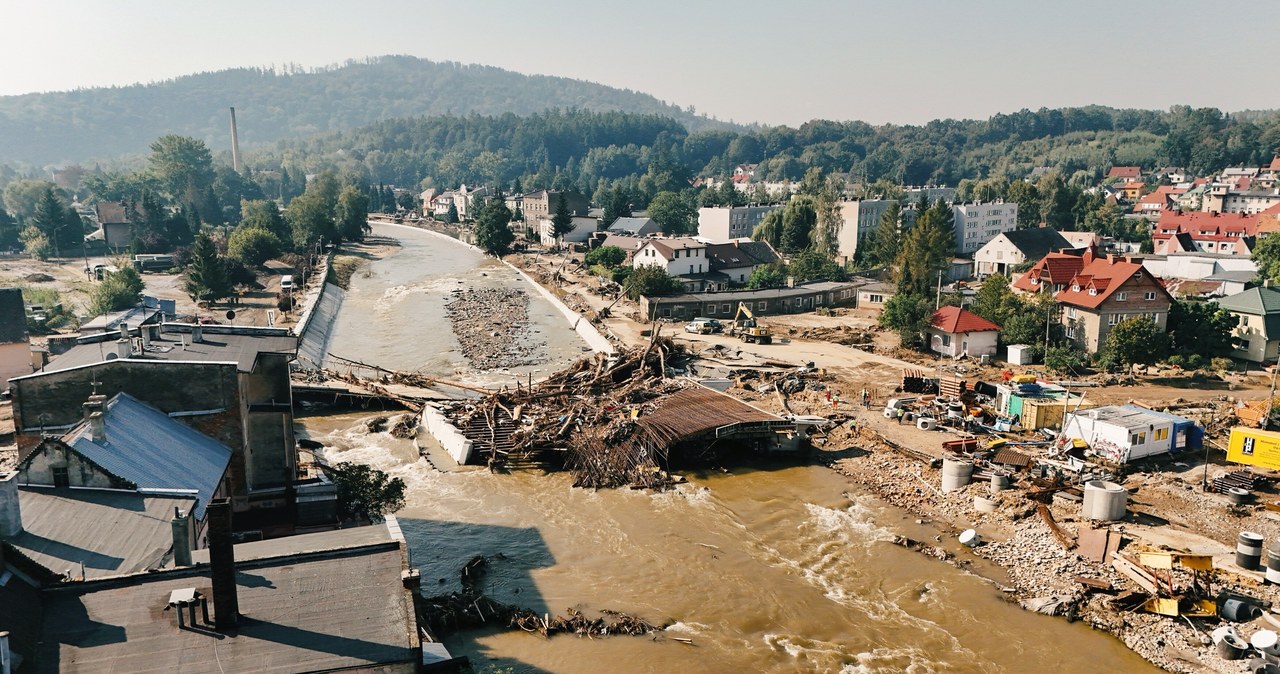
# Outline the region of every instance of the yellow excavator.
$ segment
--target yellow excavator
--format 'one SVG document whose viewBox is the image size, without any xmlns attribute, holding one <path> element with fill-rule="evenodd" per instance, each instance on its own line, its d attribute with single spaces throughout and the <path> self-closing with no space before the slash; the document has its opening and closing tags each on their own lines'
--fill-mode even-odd
<svg viewBox="0 0 1280 674">
<path fill-rule="evenodd" d="M 769 328 L 758 323 L 753 314 L 744 303 L 740 302 L 730 330 L 730 334 L 736 334 L 745 342 L 751 343 L 768 344 L 772 343 L 772 334 Z"/>
</svg>

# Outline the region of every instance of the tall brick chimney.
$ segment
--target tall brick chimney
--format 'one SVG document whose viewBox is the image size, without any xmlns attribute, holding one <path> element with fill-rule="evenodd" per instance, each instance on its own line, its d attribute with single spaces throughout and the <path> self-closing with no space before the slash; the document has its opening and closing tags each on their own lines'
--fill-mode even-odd
<svg viewBox="0 0 1280 674">
<path fill-rule="evenodd" d="M 215 614 L 215 628 L 219 631 L 227 631 L 236 628 L 239 617 L 237 588 L 236 584 L 234 550 L 232 535 L 232 514 L 230 501 L 226 499 L 213 500 L 207 507 L 209 556 L 211 570 L 212 592 Z"/>
</svg>

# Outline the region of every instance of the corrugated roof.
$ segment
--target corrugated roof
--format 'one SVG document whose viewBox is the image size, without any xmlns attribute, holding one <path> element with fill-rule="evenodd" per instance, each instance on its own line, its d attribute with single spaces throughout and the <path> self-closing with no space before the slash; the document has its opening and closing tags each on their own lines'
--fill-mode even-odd
<svg viewBox="0 0 1280 674">
<path fill-rule="evenodd" d="M 129 492 L 60 488 L 28 488 L 18 490 L 24 532 L 6 541 L 23 555 L 57 575 L 71 569 L 74 576 L 79 576 L 81 561 L 85 566 L 86 577 L 90 579 L 137 572 L 160 568 L 172 545 L 171 521 L 175 506 L 189 512 L 194 501 L 190 497 L 148 496 Z"/>
<path fill-rule="evenodd" d="M 725 394 L 700 386 L 696 386 L 678 392 L 665 399 L 653 413 L 641 417 L 637 423 L 641 427 L 656 431 L 663 436 L 673 436 L 679 439 L 684 439 L 714 430 L 720 427 L 737 423 L 755 423 L 782 421 L 781 417 L 767 413 Z"/>
<path fill-rule="evenodd" d="M 225 473 L 233 452 L 230 448 L 179 421 L 125 393 L 120 393 L 107 402 L 105 416 L 105 439 L 101 444 L 92 441 L 87 423 L 83 423 L 63 437 L 63 441 L 86 458 L 116 476 L 133 483 L 140 489 L 169 490 L 192 490 L 196 492 L 195 517 L 200 519 Z"/>
<path fill-rule="evenodd" d="M 953 306 L 945 306 L 934 312 L 931 319 L 931 327 L 952 334 L 1002 330 L 1000 326 L 977 315 L 966 309 Z"/>
<path fill-rule="evenodd" d="M 208 362 L 235 362 L 240 372 L 251 372 L 260 352 L 296 355 L 298 338 L 281 330 L 204 326 L 202 342 L 182 345 L 181 333 L 190 331 L 190 325 L 184 328 L 179 324 L 165 324 L 160 335 L 145 352 L 135 353 L 131 360 L 199 361 Z M 109 353 L 114 359 L 117 346 L 112 342 L 78 344 L 49 363 L 43 372 L 59 371 L 106 361 Z"/>
<path fill-rule="evenodd" d="M 269 563 L 237 564 L 238 605 L 243 617 L 234 632 L 211 637 L 206 630 L 178 630 L 174 610 L 163 610 L 172 591 L 212 586 L 207 566 L 196 567 L 194 572 L 163 572 L 122 583 L 93 583 L 46 591 L 44 639 L 40 658 L 52 671 L 210 674 L 262 672 L 276 673 L 357 669 L 381 672 L 380 664 L 403 663 L 412 671 L 418 643 L 411 599 L 401 583 L 402 553 L 397 545 L 378 550 L 357 550 L 316 559 L 286 558 Z M 218 610 L 211 602 L 211 615 Z"/>
<path fill-rule="evenodd" d="M 1255 287 L 1233 295 L 1221 298 L 1215 301 L 1221 308 L 1236 312 L 1262 316 L 1273 314 L 1280 314 L 1280 291 L 1269 287 Z"/>
</svg>

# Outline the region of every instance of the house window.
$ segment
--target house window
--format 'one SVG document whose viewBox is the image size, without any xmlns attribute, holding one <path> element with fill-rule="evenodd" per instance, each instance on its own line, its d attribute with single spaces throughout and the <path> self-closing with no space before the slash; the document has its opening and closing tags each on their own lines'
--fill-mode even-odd
<svg viewBox="0 0 1280 674">
<path fill-rule="evenodd" d="M 1141 445 L 1146 444 L 1146 432 L 1139 432 L 1130 436 L 1130 445 Z"/>
<path fill-rule="evenodd" d="M 52 468 L 54 487 L 69 487 L 69 472 L 67 467 L 62 466 Z"/>
<path fill-rule="evenodd" d="M 690 264 L 689 267 L 689 274 L 693 274 L 694 272 L 694 265 Z"/>
<path fill-rule="evenodd" d="M 1122 314 L 1114 313 L 1108 315 L 1108 326 L 1114 326 L 1121 322 L 1122 318 Z"/>
<path fill-rule="evenodd" d="M 1095 288 L 1090 288 L 1087 293 L 1091 296 L 1096 296 L 1097 294 L 1097 289 Z"/>
<path fill-rule="evenodd" d="M 951 336 L 945 333 L 942 337 L 942 347 L 949 347 L 951 344 Z"/>
<path fill-rule="evenodd" d="M 1243 327 L 1247 326 L 1248 322 L 1248 317 L 1245 315 L 1240 315 L 1239 318 L 1239 326 Z"/>
<path fill-rule="evenodd" d="M 1073 319 L 1077 317 L 1077 311 L 1076 307 L 1072 306 L 1073 307 L 1068 307 L 1067 314 L 1068 318 Z"/>
<path fill-rule="evenodd" d="M 1065 331 L 1066 337 L 1069 339 L 1076 339 L 1076 329 L 1072 326 L 1068 326 Z"/>
<path fill-rule="evenodd" d="M 882 295 L 873 294 L 868 296 L 868 302 L 873 303 L 883 303 L 884 299 Z"/>
<path fill-rule="evenodd" d="M 1081 288 L 1080 287 L 1079 285 L 1073 284 L 1071 287 L 1072 292 L 1079 292 Z"/>
<path fill-rule="evenodd" d="M 707 307 L 707 315 L 716 315 L 716 304 L 708 304 Z"/>
<path fill-rule="evenodd" d="M 731 308 L 729 303 L 723 303 L 722 306 L 722 312 L 726 314 L 730 313 L 730 308 Z"/>
<path fill-rule="evenodd" d="M 1126 301 L 1127 299 L 1128 292 L 1119 292 L 1116 297 L 1116 301 Z"/>
<path fill-rule="evenodd" d="M 758 308 L 761 312 L 767 309 L 767 301 L 762 300 L 758 302 Z"/>
<path fill-rule="evenodd" d="M 1154 430 L 1153 440 L 1157 441 L 1166 440 L 1168 437 L 1168 433 L 1169 429 L 1164 428 Z"/>
<path fill-rule="evenodd" d="M 1156 299 L 1156 293 L 1153 291 L 1149 291 L 1144 294 L 1144 299 L 1148 301 L 1152 301 Z"/>
</svg>

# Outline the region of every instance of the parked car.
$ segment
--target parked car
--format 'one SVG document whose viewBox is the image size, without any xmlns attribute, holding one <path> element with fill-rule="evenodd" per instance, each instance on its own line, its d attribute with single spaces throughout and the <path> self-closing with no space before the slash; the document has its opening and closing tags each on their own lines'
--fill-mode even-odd
<svg viewBox="0 0 1280 674">
<path fill-rule="evenodd" d="M 695 317 L 692 321 L 692 323 L 697 323 L 704 324 L 710 328 L 710 332 L 715 333 L 723 332 L 724 326 L 721 322 L 715 319 L 704 317 Z"/>
<path fill-rule="evenodd" d="M 712 325 L 708 322 L 695 320 L 685 325 L 684 328 L 686 332 L 698 334 L 711 334 L 715 331 Z"/>
<path fill-rule="evenodd" d="M 286 293 L 292 291 L 294 288 L 293 275 L 283 275 L 281 278 L 280 285 L 281 291 Z"/>
</svg>

